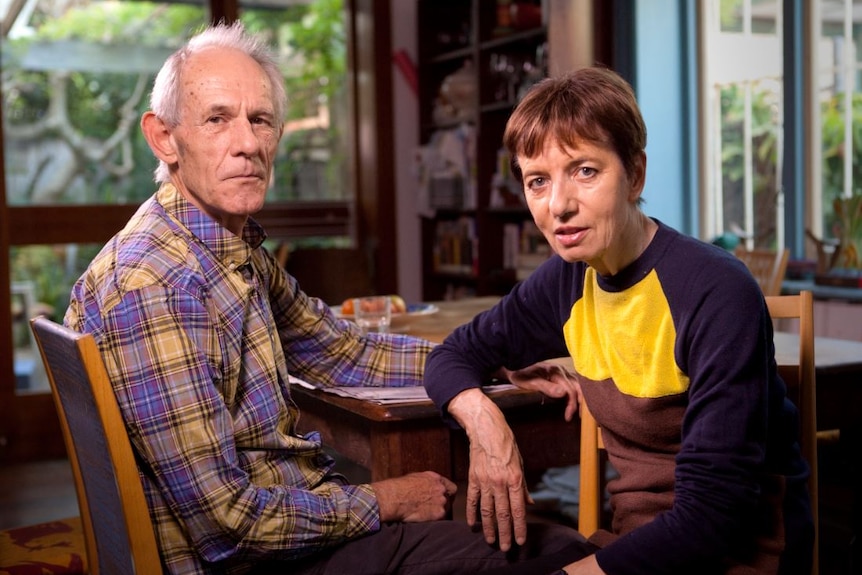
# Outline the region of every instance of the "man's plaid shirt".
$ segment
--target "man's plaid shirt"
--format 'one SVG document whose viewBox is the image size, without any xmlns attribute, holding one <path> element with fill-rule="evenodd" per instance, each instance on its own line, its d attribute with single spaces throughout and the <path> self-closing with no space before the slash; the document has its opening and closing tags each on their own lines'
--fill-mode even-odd
<svg viewBox="0 0 862 575">
<path fill-rule="evenodd" d="M 288 373 L 319 385 L 421 386 L 424 360 L 432 344 L 405 336 L 372 334 L 365 339 L 351 322 L 336 319 L 325 304 L 305 295 L 262 246 L 266 234 L 251 218 L 238 238 L 183 198 L 172 185 L 164 185 L 102 250 L 76 284 L 64 323 L 78 331 L 92 333 L 99 345 L 132 440 L 166 569 L 172 573 L 242 573 L 259 560 L 297 558 L 379 528 L 377 499 L 367 485 L 349 485 L 332 470 L 332 460 L 321 450 L 319 434 L 298 435 L 295 428 L 299 415 L 288 386 Z"/>
</svg>

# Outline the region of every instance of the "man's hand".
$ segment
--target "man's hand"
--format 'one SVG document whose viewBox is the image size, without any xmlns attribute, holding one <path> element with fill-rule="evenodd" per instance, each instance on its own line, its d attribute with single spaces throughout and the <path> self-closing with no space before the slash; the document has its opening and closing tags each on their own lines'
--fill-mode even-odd
<svg viewBox="0 0 862 575">
<path fill-rule="evenodd" d="M 435 472 L 425 471 L 380 481 L 370 484 L 377 497 L 381 522 L 401 521 L 406 522 L 417 522 L 437 520 L 445 518 L 451 510 L 451 504 L 457 490 L 456 484 Z"/>
<path fill-rule="evenodd" d="M 521 370 L 510 371 L 502 367 L 497 374 L 501 378 L 507 379 L 513 384 L 523 389 L 538 391 L 550 397 L 559 398 L 568 397 L 564 418 L 570 422 L 578 408 L 581 389 L 577 374 L 554 362 L 540 362 Z"/>
<path fill-rule="evenodd" d="M 448 411 L 466 430 L 470 443 L 470 457 L 468 483 L 466 498 L 466 517 L 469 525 L 475 525 L 478 513 L 481 518 L 483 533 L 488 544 L 498 540 L 500 549 L 506 551 L 511 548 L 513 538 L 519 545 L 526 542 L 526 504 L 531 502 L 523 472 L 523 463 L 512 432 L 499 408 L 479 389 L 471 389 L 460 393 L 449 402 Z"/>
</svg>

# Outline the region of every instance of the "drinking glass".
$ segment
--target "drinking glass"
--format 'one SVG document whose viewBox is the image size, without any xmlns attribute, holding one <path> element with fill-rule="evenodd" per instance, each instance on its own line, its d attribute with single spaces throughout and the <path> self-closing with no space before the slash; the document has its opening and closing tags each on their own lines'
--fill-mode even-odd
<svg viewBox="0 0 862 575">
<path fill-rule="evenodd" d="M 386 333 L 389 329 L 391 318 L 391 299 L 387 296 L 368 296 L 354 299 L 354 317 L 356 322 L 365 334 L 371 332 Z"/>
</svg>

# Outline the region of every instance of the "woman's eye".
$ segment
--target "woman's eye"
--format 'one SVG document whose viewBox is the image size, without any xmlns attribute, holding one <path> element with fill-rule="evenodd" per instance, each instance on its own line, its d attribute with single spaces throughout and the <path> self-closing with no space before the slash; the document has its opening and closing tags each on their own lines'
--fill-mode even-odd
<svg viewBox="0 0 862 575">
<path fill-rule="evenodd" d="M 527 187 L 531 189 L 539 188 L 546 184 L 546 179 L 542 177 L 537 177 L 529 180 Z"/>
<path fill-rule="evenodd" d="M 594 176 L 597 172 L 597 170 L 591 167 L 585 166 L 584 166 L 579 169 L 578 174 L 584 177 L 589 177 Z"/>
</svg>

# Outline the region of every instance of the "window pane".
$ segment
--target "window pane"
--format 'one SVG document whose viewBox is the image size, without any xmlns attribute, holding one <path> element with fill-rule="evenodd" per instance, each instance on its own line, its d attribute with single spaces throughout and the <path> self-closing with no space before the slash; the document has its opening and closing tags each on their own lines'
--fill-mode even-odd
<svg viewBox="0 0 862 575">
<path fill-rule="evenodd" d="M 138 128 L 139 115 L 145 110 L 153 75 L 171 51 L 207 18 L 202 7 L 189 5 L 86 0 L 73 3 L 46 1 L 32 3 L 34 9 L 3 15 L 11 23 L 9 35 L 2 41 L 3 73 L 2 78 L 7 197 L 9 205 L 105 203 L 138 203 L 154 192 L 152 173 L 156 163 Z"/>
<path fill-rule="evenodd" d="M 773 248 L 783 243 L 781 223 L 784 214 L 778 214 L 780 181 L 782 126 L 782 48 L 777 4 L 754 1 L 729 2 L 722 0 L 720 14 L 707 11 L 705 65 L 710 97 L 707 101 L 706 144 L 711 158 L 707 165 L 709 186 L 706 191 L 705 204 L 708 208 L 705 230 L 709 237 L 731 234 L 747 238 L 749 247 Z M 744 17 L 740 25 L 729 26 L 736 14 Z"/>
<path fill-rule="evenodd" d="M 265 35 L 280 55 L 288 96 L 287 119 L 279 153 L 276 160 L 274 184 L 270 192 L 270 200 L 339 200 L 352 198 L 349 174 L 349 131 L 346 44 L 346 14 L 342 0 L 315 0 L 296 3 L 278 10 L 241 3 L 240 18 L 249 28 Z"/>
<path fill-rule="evenodd" d="M 743 12 L 744 4 L 743 0 L 720 0 L 720 24 L 722 32 L 741 32 L 744 28 L 744 14 Z"/>
<path fill-rule="evenodd" d="M 2 41 L 2 80 L 8 204 L 13 205 L 139 203 L 154 192 L 152 172 L 157 164 L 137 126 L 141 113 L 146 109 L 153 76 L 172 51 L 208 20 L 203 6 L 149 2 L 85 0 L 71 4 L 44 0 L 34 3 L 35 10 L 1 15 L 11 22 L 9 36 Z M 269 38 L 280 56 L 289 98 L 287 122 L 276 165 L 270 201 L 344 200 L 353 197 L 348 175 L 350 128 L 346 74 L 345 13 L 342 0 L 295 1 L 280 9 L 248 8 L 240 13 L 248 28 Z"/>
<path fill-rule="evenodd" d="M 860 73 L 860 49 L 862 45 L 862 1 L 829 0 L 820 2 L 820 36 L 816 50 L 820 125 L 821 205 L 822 227 L 818 235 L 823 239 L 840 245 L 840 251 L 835 262 L 836 267 L 862 268 L 862 141 L 862 77 Z"/>
<path fill-rule="evenodd" d="M 66 244 L 17 247 L 12 247 L 9 254 L 12 273 L 11 296 L 12 303 L 14 363 L 17 393 L 47 392 L 49 387 L 29 325 L 29 319 L 38 315 L 45 315 L 60 323 L 67 308 L 72 286 L 101 247 L 93 244 L 83 245 Z"/>
<path fill-rule="evenodd" d="M 777 26 L 779 19 L 778 11 L 781 7 L 780 3 L 773 0 L 751 0 L 751 24 L 752 32 L 756 34 L 775 34 L 777 30 Z"/>
</svg>

